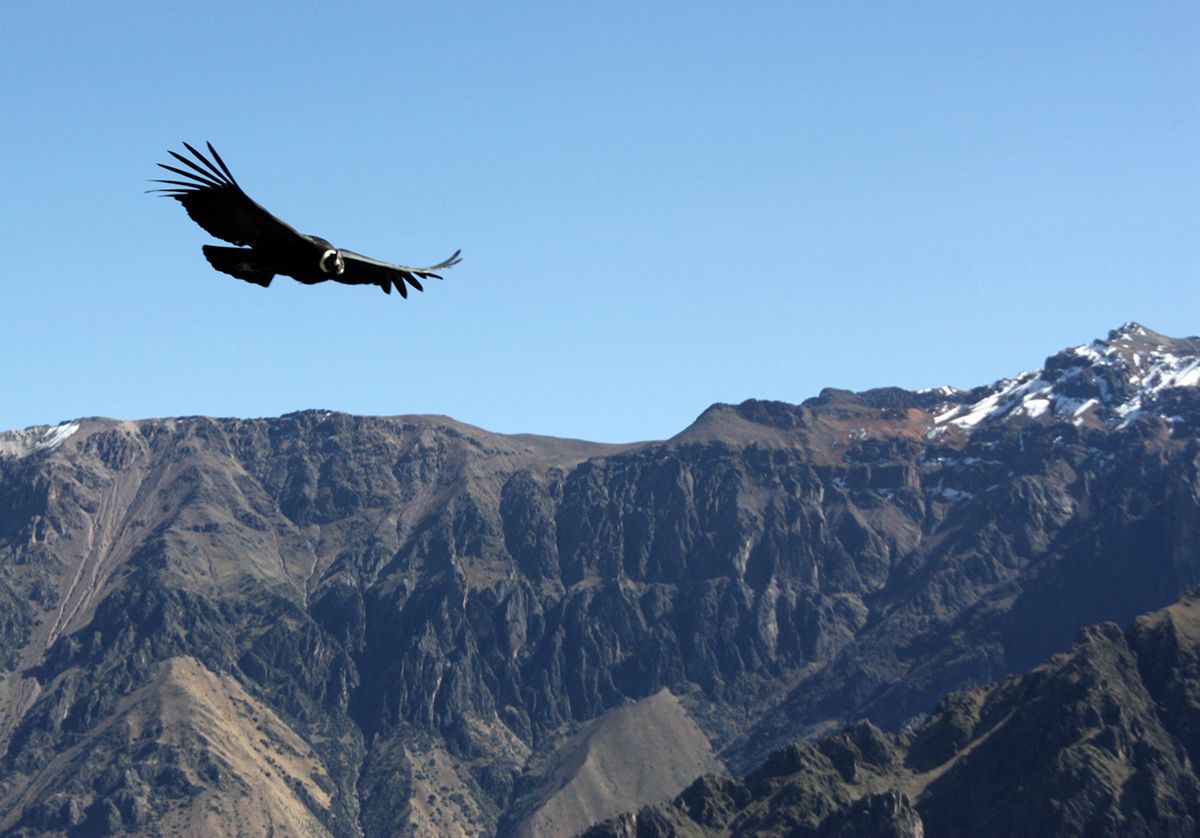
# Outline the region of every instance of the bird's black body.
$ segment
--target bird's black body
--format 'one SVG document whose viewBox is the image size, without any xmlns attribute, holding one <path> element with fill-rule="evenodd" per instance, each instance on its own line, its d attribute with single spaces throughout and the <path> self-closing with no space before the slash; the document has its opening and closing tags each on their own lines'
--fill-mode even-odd
<svg viewBox="0 0 1200 838">
<path fill-rule="evenodd" d="M 306 285 L 331 280 L 346 284 L 368 284 L 380 286 L 387 294 L 395 287 L 402 296 L 407 296 L 407 286 L 423 291 L 420 279 L 441 278 L 435 271 L 451 267 L 460 261 L 459 251 L 435 266 L 418 268 L 388 263 L 335 247 L 323 238 L 302 234 L 264 209 L 243 192 L 212 145 L 207 144 L 212 160 L 184 142 L 194 161 L 174 152 L 168 152 L 188 169 L 159 163 L 160 167 L 189 180 L 157 180 L 169 186 L 158 191 L 179 201 L 193 220 L 209 233 L 238 247 L 205 245 L 202 250 L 214 269 L 267 288 L 275 275 L 289 276 Z"/>
</svg>

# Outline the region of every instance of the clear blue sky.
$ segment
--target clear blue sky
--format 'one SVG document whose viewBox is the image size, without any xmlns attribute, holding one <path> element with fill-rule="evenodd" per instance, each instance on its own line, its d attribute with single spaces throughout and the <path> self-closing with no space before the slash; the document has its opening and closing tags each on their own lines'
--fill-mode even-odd
<svg viewBox="0 0 1200 838">
<path fill-rule="evenodd" d="M 0 8 L 1 218 L 6 269 L 0 283 L 1 429 L 81 417 L 268 416 L 311 407 L 369 414 L 442 413 L 493 430 L 623 441 L 671 436 L 713 402 L 765 398 L 799 402 L 826 387 L 978 385 L 1036 366 L 1057 349 L 1090 340 L 1131 319 L 1170 335 L 1200 334 L 1200 3 L 1172 3 L 192 3 L 5 3 Z M 250 196 L 300 229 L 376 257 L 427 265 L 462 247 L 464 263 L 408 302 L 367 287 L 303 286 L 281 277 L 266 291 L 210 270 L 199 249 L 212 240 L 172 201 L 142 194 L 179 141 L 213 142 Z"/>
</svg>

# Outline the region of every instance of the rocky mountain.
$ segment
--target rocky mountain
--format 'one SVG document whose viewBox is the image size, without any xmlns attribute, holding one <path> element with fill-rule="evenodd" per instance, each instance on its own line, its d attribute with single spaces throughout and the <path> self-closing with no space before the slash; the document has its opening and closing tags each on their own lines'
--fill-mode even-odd
<svg viewBox="0 0 1200 838">
<path fill-rule="evenodd" d="M 550 824 L 569 829 L 668 797 L 702 771 L 748 772 L 773 750 L 865 718 L 888 732 L 917 724 L 943 693 L 1021 672 L 1068 645 L 1081 626 L 1160 609 L 1200 582 L 1200 338 L 1171 339 L 1130 323 L 1099 341 L 1052 355 L 1041 370 L 978 389 L 827 391 L 800 405 L 753 401 L 712 407 L 673 439 L 622 446 L 490 433 L 440 417 L 368 418 L 313 410 L 264 420 L 189 418 L 128 422 L 94 418 L 0 435 L 0 832 L 8 834 L 471 834 L 532 834 Z"/>
<path fill-rule="evenodd" d="M 713 774 L 697 780 L 671 803 L 646 807 L 587 830 L 587 838 L 742 835 L 855 836 L 859 838 L 1014 835 L 1063 836 L 1094 835 L 1131 836 L 1196 835 L 1200 827 L 1200 594 L 1196 591 L 1169 607 L 1139 618 L 1126 632 L 1110 622 L 1084 629 L 1072 647 L 1024 675 L 943 698 L 919 728 L 898 734 L 886 733 L 867 721 L 815 741 L 796 743 L 775 753 L 742 780 Z"/>
</svg>

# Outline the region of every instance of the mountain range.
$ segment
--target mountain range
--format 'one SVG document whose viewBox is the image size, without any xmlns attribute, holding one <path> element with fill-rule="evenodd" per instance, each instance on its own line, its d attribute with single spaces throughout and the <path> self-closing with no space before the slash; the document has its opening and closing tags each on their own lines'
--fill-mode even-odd
<svg viewBox="0 0 1200 838">
<path fill-rule="evenodd" d="M 80 420 L 0 434 L 0 832 L 26 835 L 179 834 L 566 834 L 677 795 L 702 774 L 733 790 L 712 830 L 755 815 L 762 771 L 855 779 L 836 743 L 877 782 L 814 805 L 850 817 L 948 825 L 946 835 L 1000 828 L 1020 815 L 1017 805 L 975 823 L 933 813 L 977 783 L 1006 783 L 960 755 L 1011 739 L 1014 715 L 1036 731 L 1038 691 L 1010 678 L 1069 648 L 1084 625 L 1131 622 L 1171 604 L 1200 582 L 1200 338 L 1168 338 L 1131 322 L 1102 339 L 1049 356 L 1042 369 L 974 389 L 824 391 L 800 405 L 759 401 L 714 406 L 670 440 L 618 445 L 489 432 L 439 416 L 365 417 L 311 410 L 271 419 Z M 1137 748 L 1143 731 L 1083 710 L 1111 747 Z M 1140 669 L 1156 666 L 1132 634 L 1094 629 Z M 1180 744 L 1150 786 L 1184 782 L 1195 752 Z M 1196 678 L 1179 677 L 1178 702 L 1196 701 Z M 1104 803 L 1086 794 L 1071 805 L 1101 814 Z M 659 815 L 682 824 L 678 801 Z"/>
</svg>

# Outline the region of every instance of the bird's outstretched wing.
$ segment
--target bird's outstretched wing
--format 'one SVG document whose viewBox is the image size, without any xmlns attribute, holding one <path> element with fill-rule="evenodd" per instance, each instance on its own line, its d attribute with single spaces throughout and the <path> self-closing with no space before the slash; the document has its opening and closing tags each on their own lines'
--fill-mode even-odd
<svg viewBox="0 0 1200 838">
<path fill-rule="evenodd" d="M 195 159 L 190 159 L 173 151 L 168 152 L 186 168 L 159 163 L 160 167 L 188 180 L 153 180 L 168 185 L 161 189 L 150 190 L 178 200 L 193 220 L 211 235 L 237 245 L 267 246 L 283 246 L 295 239 L 304 239 L 299 232 L 267 211 L 244 193 L 211 143 L 206 144 L 212 160 L 185 142 L 185 146 Z"/>
<path fill-rule="evenodd" d="M 384 291 L 390 294 L 393 284 L 403 298 L 408 294 L 406 283 L 419 291 L 424 291 L 420 279 L 434 278 L 438 280 L 442 278 L 436 271 L 452 267 L 461 261 L 460 251 L 456 250 L 449 258 L 435 265 L 427 267 L 412 267 L 394 264 L 374 259 L 352 251 L 340 250 L 345 266 L 344 272 L 334 279 L 345 284 L 373 284 L 381 286 Z"/>
</svg>

